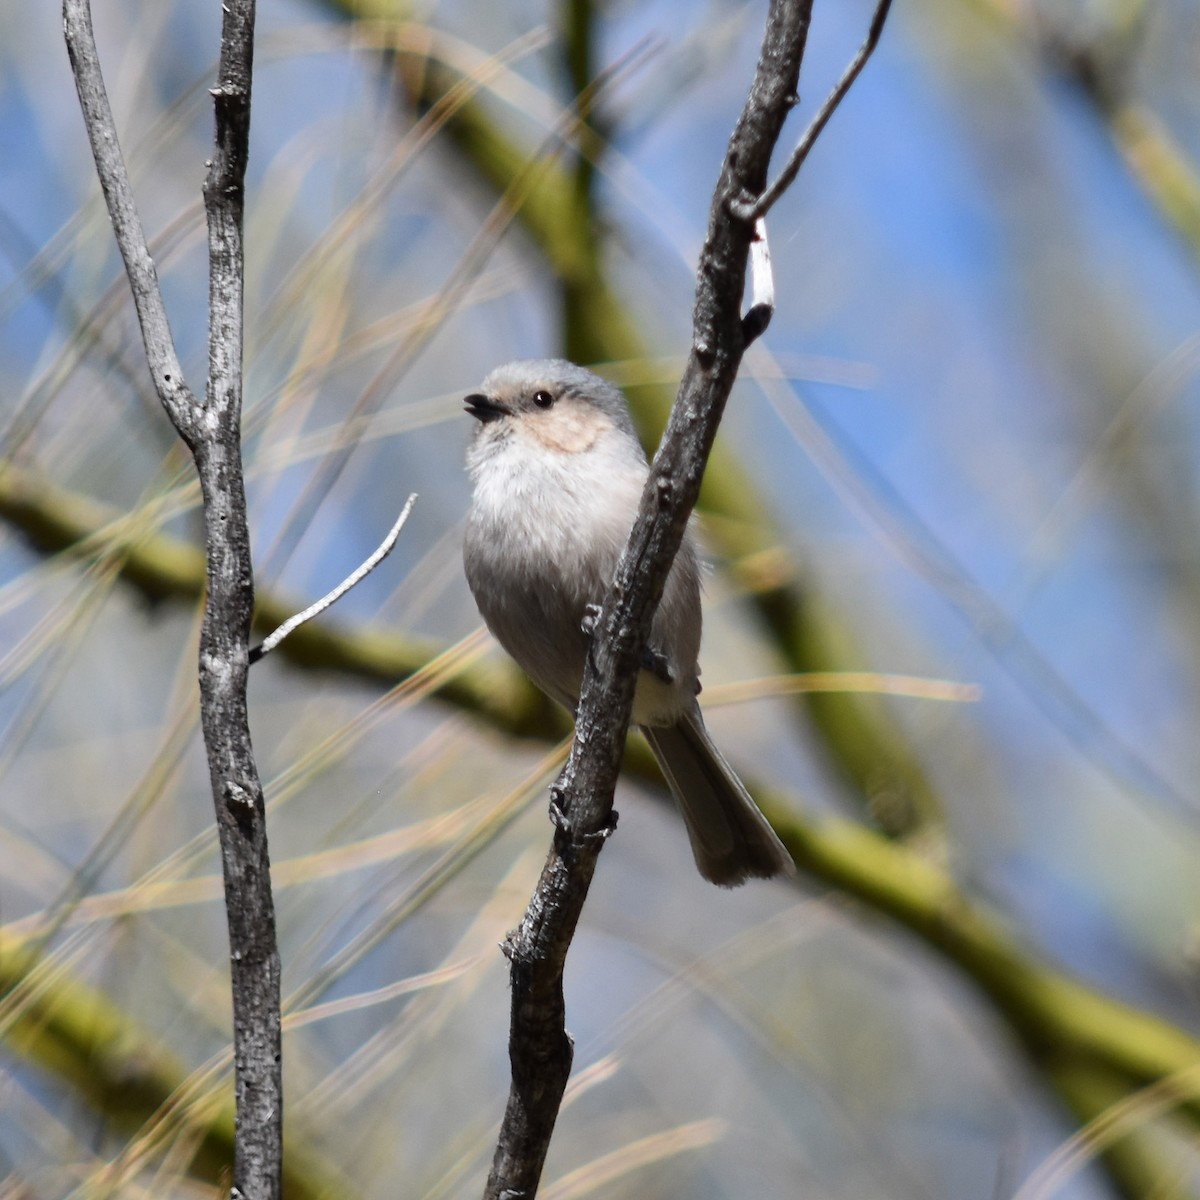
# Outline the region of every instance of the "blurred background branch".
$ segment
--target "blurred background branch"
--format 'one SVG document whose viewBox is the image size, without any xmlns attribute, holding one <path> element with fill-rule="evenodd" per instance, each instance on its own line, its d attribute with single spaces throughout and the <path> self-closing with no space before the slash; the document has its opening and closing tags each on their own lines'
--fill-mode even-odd
<svg viewBox="0 0 1200 1200">
<path fill-rule="evenodd" d="M 771 225 L 779 312 L 731 406 L 701 505 L 711 555 L 705 693 L 740 679 L 755 698 L 711 710 L 721 737 L 803 867 L 810 896 L 768 887 L 711 902 L 689 887 L 672 813 L 619 797 L 623 821 L 567 978 L 582 996 L 575 1086 L 591 1135 L 557 1145 L 546 1178 L 633 1195 L 978 1195 L 1197 1196 L 1195 787 L 1200 575 L 1194 544 L 1199 306 L 1194 235 L 1198 16 L 1188 4 L 912 0 Z M 336 1194 L 475 1195 L 502 1094 L 494 1020 L 504 976 L 495 947 L 527 894 L 545 832 L 537 770 L 567 726 L 482 640 L 459 572 L 455 524 L 466 506 L 457 400 L 502 358 L 558 352 L 599 366 L 629 390 L 653 442 L 675 384 L 704 186 L 720 156 L 753 50 L 754 6 L 656 3 L 616 9 L 569 3 L 544 11 L 317 4 L 275 13 L 261 40 L 260 172 L 252 181 L 247 451 L 255 540 L 267 565 L 255 626 L 264 632 L 359 562 L 410 490 L 422 492 L 410 537 L 333 621 L 298 630 L 253 680 L 296 1025 L 287 1027 L 291 1113 Z M 145 1068 L 152 1103 L 222 1054 L 216 865 L 182 691 L 201 586 L 194 504 L 176 452 L 129 415 L 142 403 L 106 243 L 52 88 L 55 24 L 10 3 L 0 118 L 11 131 L 13 192 L 0 189 L 0 329 L 8 406 L 0 507 L 14 535 L 2 547 L 0 903 L 14 947 L 37 945 L 52 972 L 8 1069 L 13 1091 L 0 1141 L 12 1185 L 65 1196 L 119 1157 L 123 1187 L 185 1192 L 190 1164 L 225 1118 L 189 1100 L 163 1139 L 140 1141 L 109 1087 Z M 181 3 L 149 12 L 115 4 L 100 34 L 120 50 L 113 95 L 173 313 L 198 265 L 195 152 L 207 139 L 205 81 L 203 6 Z M 970 682 L 980 701 L 945 704 L 877 692 L 779 697 L 765 680 L 842 671 Z M 869 10 L 817 11 L 801 121 L 853 53 Z M 1011 637 L 1023 638 L 1097 718 L 1087 736 L 1072 736 L 1014 663 Z M 108 1008 L 95 1084 L 50 1018 L 58 988 Z M 571 105 L 589 80 L 616 63 L 633 62 L 580 124 Z M 713 1117 L 724 1123 L 673 1152 L 651 1136 Z M 1127 745 L 1174 799 L 1110 767 Z M 961 574 L 913 569 L 928 534 Z M 636 743 L 627 756 L 628 792 L 655 775 Z M 616 1183 L 602 1152 L 623 1146 L 637 1163 Z M 324 457 L 344 460 L 334 483 L 314 491 Z M 12 950 L 13 983 L 33 969 Z"/>
</svg>

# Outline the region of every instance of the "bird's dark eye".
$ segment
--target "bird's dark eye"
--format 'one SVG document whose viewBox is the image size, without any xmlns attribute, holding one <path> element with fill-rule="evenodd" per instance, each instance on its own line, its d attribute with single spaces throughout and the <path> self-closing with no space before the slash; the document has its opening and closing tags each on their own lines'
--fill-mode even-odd
<svg viewBox="0 0 1200 1200">
<path fill-rule="evenodd" d="M 547 409 L 554 405 L 555 397 L 551 392 L 544 390 L 537 390 L 533 396 L 533 401 L 538 408 Z"/>
</svg>

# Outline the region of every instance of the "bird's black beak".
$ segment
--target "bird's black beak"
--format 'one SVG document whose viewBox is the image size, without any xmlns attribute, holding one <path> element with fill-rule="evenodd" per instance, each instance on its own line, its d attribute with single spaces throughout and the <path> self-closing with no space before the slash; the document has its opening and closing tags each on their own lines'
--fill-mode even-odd
<svg viewBox="0 0 1200 1200">
<path fill-rule="evenodd" d="M 480 421 L 486 423 L 511 414 L 511 408 L 481 393 L 467 395 L 464 400 L 464 406 L 467 412 Z"/>
</svg>

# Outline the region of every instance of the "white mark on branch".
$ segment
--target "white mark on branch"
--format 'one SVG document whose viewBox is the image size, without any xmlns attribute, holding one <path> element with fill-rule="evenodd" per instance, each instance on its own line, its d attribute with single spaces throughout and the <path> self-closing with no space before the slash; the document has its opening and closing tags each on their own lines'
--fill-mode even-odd
<svg viewBox="0 0 1200 1200">
<path fill-rule="evenodd" d="M 773 274 L 767 237 L 765 218 L 759 216 L 755 222 L 754 236 L 749 250 L 749 266 L 751 282 L 751 306 L 742 318 L 743 342 L 748 345 L 764 333 L 772 318 L 775 307 L 775 296 Z"/>
</svg>

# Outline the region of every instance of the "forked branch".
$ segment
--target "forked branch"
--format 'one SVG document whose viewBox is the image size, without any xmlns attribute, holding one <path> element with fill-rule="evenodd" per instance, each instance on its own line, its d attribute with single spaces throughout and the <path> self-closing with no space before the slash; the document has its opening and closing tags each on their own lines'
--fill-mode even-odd
<svg viewBox="0 0 1200 1200">
<path fill-rule="evenodd" d="M 249 737 L 246 690 L 253 581 L 240 446 L 242 371 L 244 178 L 248 149 L 255 0 L 224 0 L 219 78 L 212 92 L 216 116 L 216 143 L 204 189 L 209 232 L 209 372 L 205 403 L 200 405 L 184 379 L 173 343 L 155 270 L 140 223 L 98 61 L 88 0 L 63 0 L 65 36 L 96 167 L 131 286 L 154 386 L 173 424 L 192 452 L 203 492 L 207 566 L 207 589 L 200 641 L 199 675 L 202 723 L 221 847 L 231 950 L 237 1125 L 231 1196 L 273 1200 L 279 1196 L 282 1161 L 282 1103 L 279 998 L 280 977 L 262 791 Z"/>
</svg>

